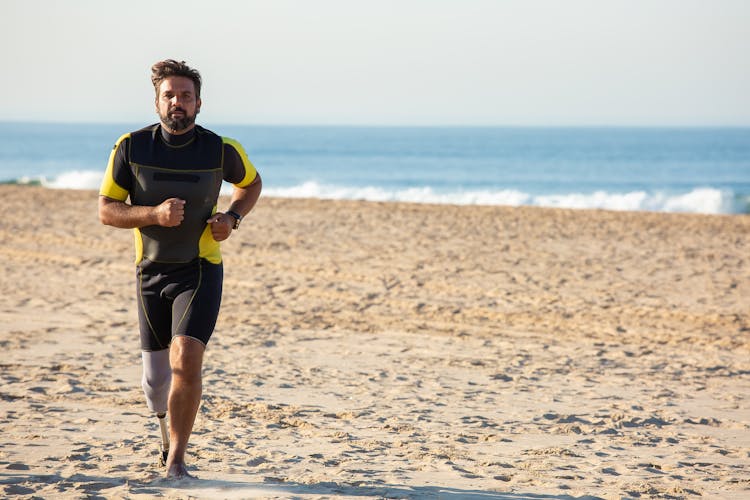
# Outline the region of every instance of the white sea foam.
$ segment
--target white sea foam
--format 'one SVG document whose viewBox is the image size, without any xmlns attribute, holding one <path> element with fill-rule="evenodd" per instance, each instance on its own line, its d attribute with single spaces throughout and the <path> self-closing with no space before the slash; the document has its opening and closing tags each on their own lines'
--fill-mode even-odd
<svg viewBox="0 0 750 500">
<path fill-rule="evenodd" d="M 583 209 L 601 209 L 627 211 L 650 211 L 716 214 L 746 213 L 749 200 L 736 200 L 733 192 L 707 187 L 693 189 L 689 192 L 675 193 L 637 191 L 622 193 L 599 191 L 588 193 L 567 193 L 536 195 L 513 189 L 458 190 L 450 192 L 439 192 L 428 186 L 390 190 L 374 186 L 359 187 L 328 185 L 311 181 L 290 187 L 264 186 L 263 195 L 271 197 L 364 200 L 384 202 L 401 202 L 470 205 L 538 206 L 547 207 Z M 99 189 L 103 173 L 96 171 L 68 171 L 54 178 L 20 178 L 17 183 L 39 182 L 42 186 L 57 189 Z M 222 194 L 231 194 L 231 185 L 224 183 Z"/>
<path fill-rule="evenodd" d="M 686 193 L 668 194 L 662 192 L 648 193 L 644 191 L 637 191 L 625 193 L 612 193 L 604 191 L 598 191 L 591 193 L 572 193 L 548 195 L 534 195 L 516 190 L 478 190 L 443 193 L 437 192 L 429 187 L 410 188 L 392 191 L 377 187 L 356 187 L 328 186 L 313 182 L 306 182 L 298 186 L 283 188 L 264 188 L 264 196 L 296 198 L 344 199 L 376 201 L 389 201 L 467 205 L 499 205 L 516 206 L 527 205 L 547 207 L 585 209 L 601 209 L 627 211 L 652 211 L 702 213 L 709 214 L 735 213 L 742 210 L 735 206 L 734 195 L 731 191 L 724 191 L 712 188 L 696 188 Z"/>
<path fill-rule="evenodd" d="M 386 202 L 406 202 L 467 205 L 522 205 L 527 204 L 531 198 L 528 194 L 513 190 L 496 190 L 457 191 L 450 193 L 439 193 L 428 187 L 415 187 L 398 190 L 388 190 L 378 187 L 358 187 L 328 186 L 310 181 L 297 186 L 285 188 L 270 188 L 264 189 L 264 195 L 277 197 L 362 200 Z"/>
<path fill-rule="evenodd" d="M 694 211 L 702 213 L 721 213 L 732 212 L 733 204 L 732 196 L 728 196 L 720 190 L 705 188 L 701 188 L 682 195 L 674 196 L 666 199 L 664 206 L 665 211 L 676 211 L 689 212 Z"/>
<path fill-rule="evenodd" d="M 648 193 L 644 191 L 638 191 L 626 193 L 612 193 L 600 191 L 589 194 L 578 193 L 543 196 L 535 197 L 533 204 L 541 206 L 567 208 L 589 208 L 632 211 L 640 210 L 670 212 L 683 212 L 712 214 L 733 213 L 733 193 L 711 188 L 696 188 L 687 193 L 673 194 L 669 195 L 663 192 Z"/>
<path fill-rule="evenodd" d="M 49 188 L 56 189 L 99 189 L 103 176 L 103 172 L 91 171 L 71 171 L 63 173 L 56 177 L 50 179 L 43 177 L 38 179 L 42 186 Z"/>
</svg>

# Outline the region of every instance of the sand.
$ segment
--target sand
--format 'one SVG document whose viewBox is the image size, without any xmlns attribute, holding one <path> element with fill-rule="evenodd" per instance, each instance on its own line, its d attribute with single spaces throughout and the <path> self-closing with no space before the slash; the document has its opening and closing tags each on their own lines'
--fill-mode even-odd
<svg viewBox="0 0 750 500">
<path fill-rule="evenodd" d="M 131 231 L 101 226 L 96 216 L 96 193 L 0 185 L 0 256 L 3 292 L 0 298 L 0 496 L 55 498 L 479 498 L 483 499 L 598 498 L 750 498 L 750 216 L 714 216 L 492 207 L 471 207 L 264 198 L 225 245 L 225 292 L 221 316 L 204 361 L 204 395 L 188 453 L 189 468 L 200 479 L 168 482 L 157 463 L 158 427 L 141 394 Z"/>
</svg>

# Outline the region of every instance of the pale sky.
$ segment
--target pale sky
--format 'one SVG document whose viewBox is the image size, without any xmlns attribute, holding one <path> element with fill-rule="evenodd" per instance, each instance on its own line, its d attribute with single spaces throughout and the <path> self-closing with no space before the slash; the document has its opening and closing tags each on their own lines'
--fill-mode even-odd
<svg viewBox="0 0 750 500">
<path fill-rule="evenodd" d="M 197 68 L 204 78 L 203 109 L 198 122 L 212 124 L 510 125 L 750 125 L 750 0 L 213 0 L 153 1 L 59 0 L 0 0 L 0 120 L 154 123 L 153 90 L 149 79 L 151 63 L 164 58 L 180 59 Z"/>
</svg>

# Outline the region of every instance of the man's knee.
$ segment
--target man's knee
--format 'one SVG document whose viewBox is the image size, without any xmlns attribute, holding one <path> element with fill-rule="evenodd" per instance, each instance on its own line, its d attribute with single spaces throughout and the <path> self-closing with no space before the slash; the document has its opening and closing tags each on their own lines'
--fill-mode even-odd
<svg viewBox="0 0 750 500">
<path fill-rule="evenodd" d="M 205 350 L 205 346 L 199 341 L 191 337 L 183 336 L 178 336 L 173 339 L 170 349 L 170 361 L 172 372 L 175 377 L 179 377 L 186 382 L 199 382 L 201 378 L 202 364 L 203 354 Z"/>
</svg>

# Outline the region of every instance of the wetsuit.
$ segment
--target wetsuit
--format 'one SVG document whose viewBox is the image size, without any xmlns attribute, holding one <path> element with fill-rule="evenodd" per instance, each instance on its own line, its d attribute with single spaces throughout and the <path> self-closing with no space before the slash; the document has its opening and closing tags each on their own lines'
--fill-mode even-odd
<svg viewBox="0 0 750 500">
<path fill-rule="evenodd" d="M 223 269 L 219 243 L 214 240 L 210 227 L 206 222 L 216 211 L 222 180 L 241 188 L 250 185 L 257 175 L 240 144 L 197 125 L 187 133 L 175 136 L 168 133 L 158 124 L 121 136 L 111 154 L 99 194 L 114 200 L 125 201 L 129 198 L 132 205 L 156 206 L 171 197 L 185 200 L 183 221 L 177 227 L 148 226 L 135 229 L 136 277 L 141 346 L 144 351 L 158 351 L 168 347 L 173 336 L 187 335 L 207 344 L 216 323 L 221 299 Z"/>
</svg>

